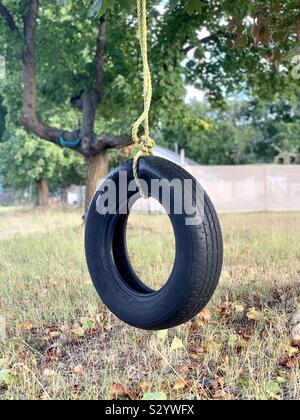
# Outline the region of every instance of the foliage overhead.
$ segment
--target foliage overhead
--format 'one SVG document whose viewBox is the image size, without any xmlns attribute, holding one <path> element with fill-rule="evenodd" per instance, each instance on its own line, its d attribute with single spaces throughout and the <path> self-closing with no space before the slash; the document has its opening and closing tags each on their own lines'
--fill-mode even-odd
<svg viewBox="0 0 300 420">
<path fill-rule="evenodd" d="M 23 129 L 16 129 L 12 135 L 8 136 L 8 139 L 0 144 L 0 169 L 4 185 L 17 188 L 24 188 L 37 182 L 44 178 L 48 178 L 52 190 L 74 184 L 81 184 L 84 180 L 84 172 L 85 164 L 82 157 L 65 149 L 58 148 L 54 145 L 47 143 L 27 134 Z"/>
<path fill-rule="evenodd" d="M 181 57 L 186 65 L 185 80 L 206 91 L 211 100 L 218 101 L 229 91 L 239 88 L 244 88 L 246 83 L 264 97 L 267 95 L 271 97 L 275 90 L 279 92 L 285 91 L 290 87 L 292 60 L 298 50 L 300 37 L 300 13 L 298 0 L 290 0 L 283 2 L 279 0 L 258 0 L 254 1 L 242 0 L 237 3 L 230 0 L 171 0 L 166 2 L 156 1 L 148 1 L 150 18 L 153 12 L 152 8 L 159 5 L 164 8 L 163 17 L 158 14 L 156 19 L 161 19 L 163 23 L 164 42 L 170 39 L 169 31 L 173 31 L 172 42 L 171 46 L 173 53 L 169 60 L 174 63 Z M 120 9 L 131 15 L 135 13 L 136 0 L 127 0 L 120 2 L 112 0 L 86 0 L 83 5 L 89 7 L 91 16 L 100 15 L 112 9 Z M 202 40 L 198 33 L 202 30 L 208 33 Z M 187 53 L 187 58 L 183 57 L 183 52 Z M 169 71 L 174 71 L 172 64 Z M 152 49 L 155 50 L 155 42 Z M 151 21 L 149 26 L 151 32 Z"/>
<path fill-rule="evenodd" d="M 219 101 L 230 92 L 245 89 L 247 85 L 258 90 L 263 96 L 291 87 L 291 52 L 297 45 L 296 35 L 299 12 L 296 1 L 241 1 L 237 3 L 227 0 L 218 1 L 182 0 L 165 2 L 164 14 L 156 7 L 162 2 L 155 0 L 149 0 L 149 29 L 151 50 L 150 55 L 154 80 L 154 102 L 152 119 L 156 122 L 174 115 L 174 122 L 178 117 L 178 105 L 184 97 L 184 82 L 205 90 L 211 101 Z M 60 7 L 53 2 L 41 4 L 37 41 L 39 111 L 46 119 L 69 104 L 71 98 L 91 88 L 94 76 L 93 57 L 96 41 L 98 18 L 89 18 L 88 11 L 92 8 L 96 12 L 101 5 L 100 13 L 109 10 L 105 58 L 105 79 L 104 96 L 97 113 L 110 129 L 128 129 L 142 108 L 139 100 L 131 100 L 142 96 L 139 70 L 140 60 L 136 35 L 135 0 L 72 1 L 56 0 Z M 18 59 L 16 44 L 12 45 L 11 35 L 0 20 L 1 53 L 8 57 L 8 71 L 20 71 L 18 64 L 12 58 Z M 19 12 L 14 1 L 10 0 L 6 4 L 19 21 Z M 279 60 L 285 67 L 278 69 Z M 174 104 L 174 111 L 168 108 Z M 124 8 L 129 16 L 125 17 Z M 124 119 L 124 107 L 127 111 Z"/>
</svg>

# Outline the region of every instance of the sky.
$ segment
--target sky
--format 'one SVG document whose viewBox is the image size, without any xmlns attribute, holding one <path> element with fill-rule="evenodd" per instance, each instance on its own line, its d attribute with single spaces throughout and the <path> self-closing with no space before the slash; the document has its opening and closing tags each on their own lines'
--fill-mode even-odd
<svg viewBox="0 0 300 420">
<path fill-rule="evenodd" d="M 202 102 L 204 100 L 205 94 L 203 91 L 196 89 L 194 86 L 188 85 L 186 87 L 186 101 L 189 102 L 195 99 Z"/>
</svg>

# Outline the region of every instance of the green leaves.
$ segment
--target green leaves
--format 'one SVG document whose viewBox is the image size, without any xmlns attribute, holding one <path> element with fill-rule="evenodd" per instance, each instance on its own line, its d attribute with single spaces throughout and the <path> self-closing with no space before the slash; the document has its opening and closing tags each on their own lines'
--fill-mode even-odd
<svg viewBox="0 0 300 420">
<path fill-rule="evenodd" d="M 83 0 L 84 5 L 89 11 L 89 16 L 94 17 L 103 15 L 106 11 L 113 8 L 116 4 L 115 0 Z M 171 8 L 174 8 L 179 5 L 182 5 L 184 10 L 190 15 L 197 13 L 201 13 L 204 7 L 204 1 L 200 0 L 170 0 L 169 3 Z M 123 0 L 120 2 L 118 2 L 121 8 L 129 14 L 136 5 L 136 0 Z M 69 3 L 71 0 L 57 0 L 57 4 L 63 6 Z"/>
<path fill-rule="evenodd" d="M 188 14 L 191 15 L 196 12 L 199 13 L 201 13 L 204 6 L 204 2 L 199 0 L 185 0 L 185 8 Z"/>
<path fill-rule="evenodd" d="M 13 384 L 15 377 L 11 374 L 10 370 L 6 369 L 0 371 L 0 386 L 3 385 L 4 385 L 7 387 L 11 386 Z"/>
<path fill-rule="evenodd" d="M 265 385 L 266 393 L 268 397 L 268 399 L 278 399 L 278 396 L 281 394 L 282 390 L 281 385 L 277 382 L 279 381 L 270 380 L 268 381 L 267 381 Z"/>
<path fill-rule="evenodd" d="M 160 330 L 162 331 L 158 331 L 157 334 L 157 338 L 163 342 L 164 344 L 167 341 L 168 337 L 168 330 Z"/>
</svg>

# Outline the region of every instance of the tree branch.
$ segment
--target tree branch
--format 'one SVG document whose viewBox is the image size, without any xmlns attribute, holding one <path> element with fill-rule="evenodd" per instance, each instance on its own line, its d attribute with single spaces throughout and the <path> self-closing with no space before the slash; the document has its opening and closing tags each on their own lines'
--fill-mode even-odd
<svg viewBox="0 0 300 420">
<path fill-rule="evenodd" d="M 17 32 L 19 31 L 14 19 L 12 15 L 6 7 L 6 5 L 5 7 L 1 1 L 0 3 L 0 14 L 4 19 L 5 20 L 7 25 L 12 32 Z"/>
<path fill-rule="evenodd" d="M 222 36 L 223 36 L 227 38 L 231 37 L 227 34 L 223 32 L 219 32 L 218 34 L 212 34 L 208 36 L 201 39 L 199 39 L 199 43 L 203 45 L 206 45 L 211 43 L 214 42 L 218 44 L 220 44 L 220 40 L 219 37 Z M 197 48 L 197 45 L 188 45 L 182 49 L 182 53 L 186 55 L 192 50 L 195 48 Z"/>
<path fill-rule="evenodd" d="M 74 140 L 78 138 L 79 131 L 69 132 L 52 127 L 45 124 L 40 120 L 37 114 L 36 97 L 37 93 L 36 84 L 36 68 L 35 47 L 37 20 L 39 5 L 39 0 L 31 0 L 22 17 L 24 28 L 24 46 L 21 59 L 23 70 L 23 101 L 21 121 L 25 128 L 39 137 L 52 143 L 59 144 L 61 136 L 67 141 Z M 75 150 L 80 153 L 84 154 L 80 144 Z"/>
<path fill-rule="evenodd" d="M 133 144 L 133 141 L 131 135 L 125 134 L 119 135 L 121 136 L 115 136 L 107 133 L 103 133 L 95 137 L 95 141 L 93 145 L 95 149 L 95 151 L 104 150 L 115 148 L 119 148 L 131 145 Z"/>
</svg>

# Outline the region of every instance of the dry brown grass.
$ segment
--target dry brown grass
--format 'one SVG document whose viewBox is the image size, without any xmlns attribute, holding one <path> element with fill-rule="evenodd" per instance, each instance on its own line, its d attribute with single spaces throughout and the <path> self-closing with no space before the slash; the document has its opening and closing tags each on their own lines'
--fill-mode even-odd
<svg viewBox="0 0 300 420">
<path fill-rule="evenodd" d="M 140 399 L 147 391 L 162 392 L 173 399 L 300 399 L 299 349 L 291 346 L 292 319 L 300 303 L 299 275 L 300 271 L 300 214 L 250 214 L 221 216 L 226 247 L 225 264 L 220 286 L 207 311 L 194 322 L 164 333 L 152 333 L 136 330 L 121 323 L 101 304 L 91 284 L 85 265 L 82 243 L 82 228 L 80 213 L 58 212 L 43 213 L 27 211 L 0 213 L 0 314 L 7 319 L 7 340 L 0 342 L 0 399 L 109 399 L 114 397 Z M 145 281 L 155 281 L 157 287 L 167 276 L 173 260 L 172 237 L 164 217 L 136 216 L 130 220 L 128 239 L 130 250 L 136 269 Z"/>
</svg>

